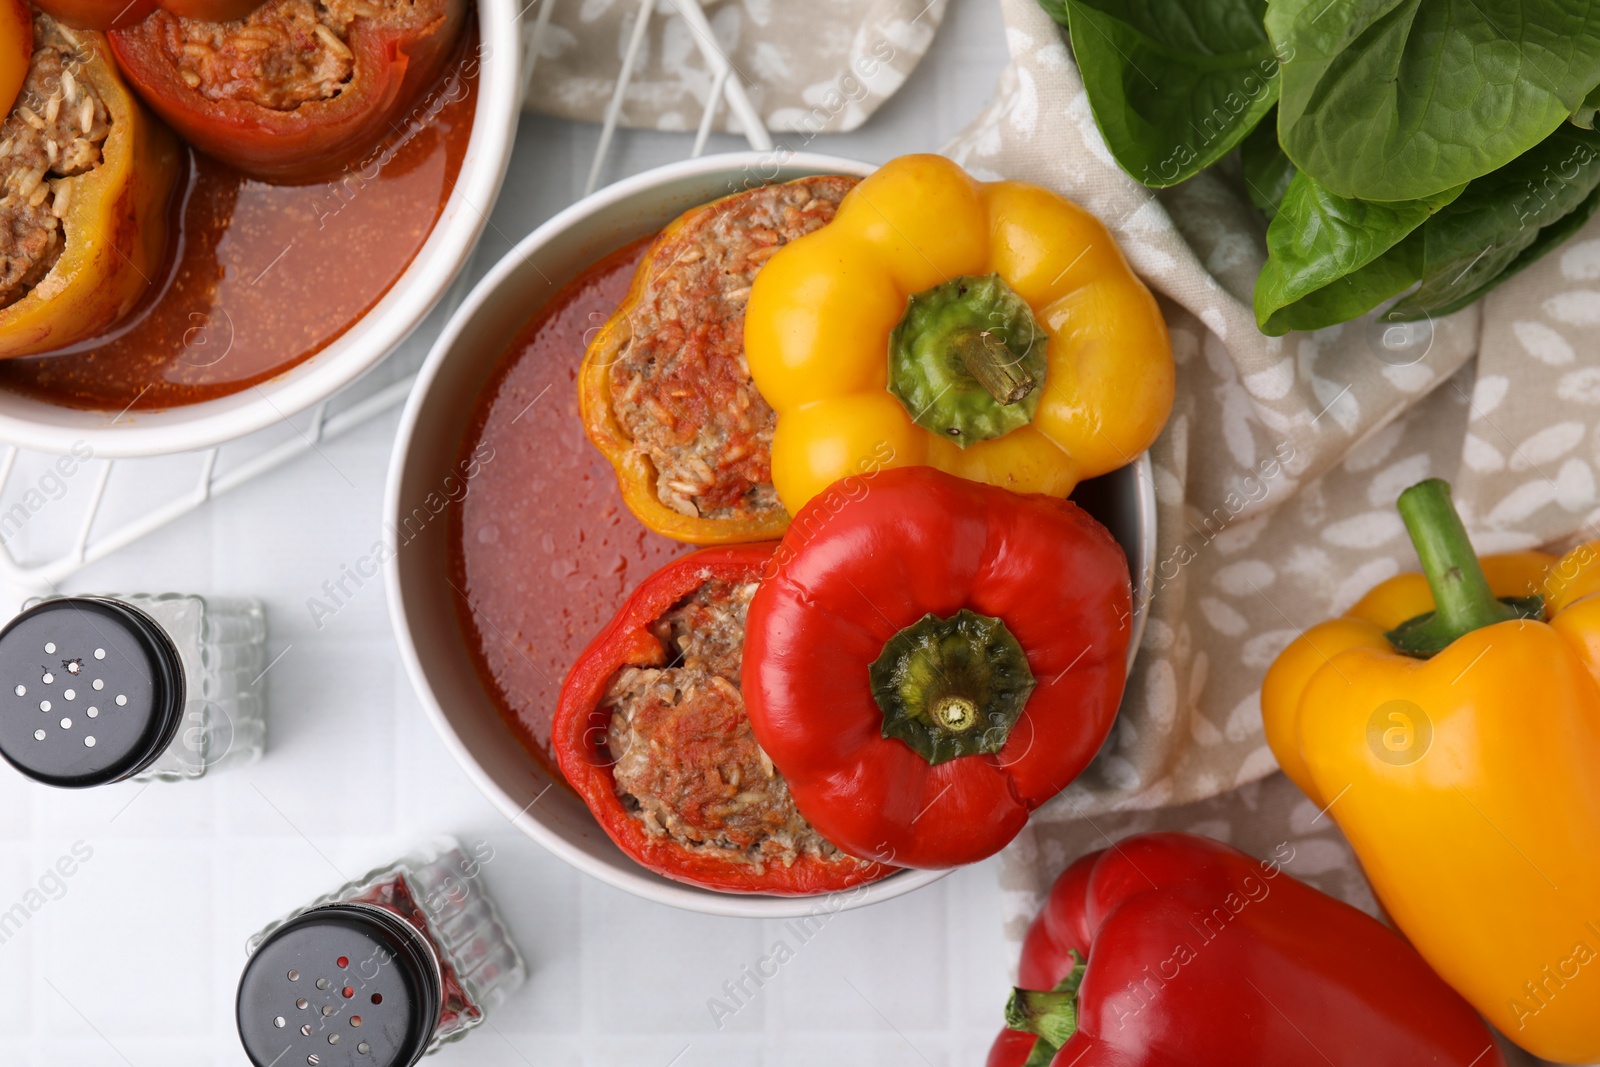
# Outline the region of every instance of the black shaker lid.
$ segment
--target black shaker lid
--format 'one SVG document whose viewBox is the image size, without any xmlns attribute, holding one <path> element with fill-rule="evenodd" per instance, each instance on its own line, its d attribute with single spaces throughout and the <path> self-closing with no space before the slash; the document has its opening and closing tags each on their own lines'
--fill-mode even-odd
<svg viewBox="0 0 1600 1067">
<path fill-rule="evenodd" d="M 239 983 L 236 1018 L 243 1047 L 254 1067 L 410 1067 L 424 1054 L 438 1024 L 441 996 L 439 971 L 416 928 L 378 907 L 336 903 L 304 913 L 272 932 L 253 954 Z"/>
<path fill-rule="evenodd" d="M 52 786 L 81 787 L 101 785 L 133 776 L 153 762 L 169 746 L 181 722 L 185 696 L 181 659 L 165 632 L 142 611 L 112 599 L 66 597 L 45 601 L 25 611 L 0 630 L 0 756 L 30 778 Z"/>
</svg>

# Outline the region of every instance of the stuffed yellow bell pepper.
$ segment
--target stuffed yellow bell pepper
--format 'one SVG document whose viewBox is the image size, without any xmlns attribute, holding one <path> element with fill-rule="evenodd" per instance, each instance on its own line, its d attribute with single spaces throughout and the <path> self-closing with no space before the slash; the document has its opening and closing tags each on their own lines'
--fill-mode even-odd
<svg viewBox="0 0 1600 1067">
<path fill-rule="evenodd" d="M 678 540 L 707 545 L 771 540 L 782 536 L 790 519 L 771 482 L 770 445 L 776 417 L 752 383 L 744 350 L 744 317 L 752 282 L 781 244 L 826 226 L 857 179 L 840 175 L 818 175 L 747 189 L 688 210 L 665 228 L 646 250 L 616 311 L 588 344 L 578 376 L 579 409 L 588 438 L 612 462 L 626 507 L 650 530 Z"/>
<path fill-rule="evenodd" d="M 1398 504 L 1425 571 L 1382 582 L 1342 618 L 1317 625 L 1292 642 L 1271 668 L 1262 687 L 1262 708 L 1268 741 L 1282 768 L 1346 833 L 1387 912 L 1437 972 L 1515 1043 L 1543 1058 L 1568 1064 L 1600 1061 L 1600 595 L 1600 544 L 1584 545 L 1560 561 L 1534 551 L 1477 560 L 1442 480 L 1429 480 L 1404 491 Z"/>
<path fill-rule="evenodd" d="M 1124 466 L 1149 446 L 1170 413 L 1175 375 L 1166 327 L 1153 296 L 1132 273 L 1106 228 L 1085 210 L 1044 188 L 1017 182 L 980 183 L 942 156 L 914 155 L 890 161 L 848 194 L 831 224 L 782 248 L 755 278 L 745 321 L 745 352 L 755 384 L 778 416 L 772 449 L 772 481 L 791 514 L 835 480 L 879 467 L 925 465 L 1013 490 L 1064 496 L 1081 480 Z"/>
<path fill-rule="evenodd" d="M 62 27 L 47 15 L 34 13 L 27 75 L 0 131 L 0 224 L 6 242 L 0 245 L 0 358 L 49 352 L 100 335 L 133 310 L 159 280 L 167 242 L 167 209 L 180 167 L 179 146 L 173 134 L 142 107 L 118 75 L 105 35 Z M 7 63 L 0 58 L 0 78 L 7 76 Z"/>
</svg>

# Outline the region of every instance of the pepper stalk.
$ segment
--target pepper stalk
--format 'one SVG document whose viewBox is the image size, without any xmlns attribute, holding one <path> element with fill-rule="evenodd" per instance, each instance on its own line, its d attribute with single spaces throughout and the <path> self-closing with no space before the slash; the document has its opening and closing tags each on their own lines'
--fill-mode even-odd
<svg viewBox="0 0 1600 1067">
<path fill-rule="evenodd" d="M 1413 485 L 1402 492 L 1396 504 L 1426 576 L 1436 609 L 1406 621 L 1385 635 L 1397 651 L 1418 658 L 1430 658 L 1470 631 L 1505 621 L 1543 618 L 1542 597 L 1495 598 L 1451 498 L 1450 484 L 1436 477 Z"/>
<path fill-rule="evenodd" d="M 1028 304 L 996 273 L 980 276 L 960 276 L 908 297 L 905 312 L 889 336 L 889 389 L 916 424 L 964 449 L 1031 424 L 1040 402 L 1040 386 L 1046 376 L 1048 335 Z"/>
<path fill-rule="evenodd" d="M 1075 949 L 1068 952 L 1075 964 L 1071 971 L 1050 991 L 1014 988 L 1006 1006 L 1005 1015 L 1006 1025 L 1010 1029 L 1034 1034 L 1038 1039 L 1022 1067 L 1048 1067 L 1058 1051 L 1076 1033 L 1078 1025 L 1078 991 L 1086 971 L 1086 961 Z"/>
</svg>

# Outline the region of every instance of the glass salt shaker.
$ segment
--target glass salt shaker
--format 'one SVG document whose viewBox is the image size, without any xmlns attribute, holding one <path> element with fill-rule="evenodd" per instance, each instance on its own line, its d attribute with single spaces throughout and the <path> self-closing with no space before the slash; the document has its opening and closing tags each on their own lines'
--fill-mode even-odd
<svg viewBox="0 0 1600 1067">
<path fill-rule="evenodd" d="M 454 839 L 442 839 L 286 915 L 249 939 L 249 959 L 237 990 L 237 1023 L 242 1044 L 254 1067 L 408 1067 L 441 1045 L 464 1036 L 526 979 L 525 965 L 479 879 L 483 865 L 493 858 L 492 846 L 479 842 L 468 855 Z"/>
<path fill-rule="evenodd" d="M 122 596 L 76 596 L 34 600 L 0 632 L 0 756 L 30 778 L 52 786 L 80 788 L 125 781 L 197 779 L 209 770 L 254 762 L 265 748 L 265 717 L 260 689 L 254 685 L 264 666 L 266 623 L 261 605 L 253 599 L 137 594 Z"/>
</svg>

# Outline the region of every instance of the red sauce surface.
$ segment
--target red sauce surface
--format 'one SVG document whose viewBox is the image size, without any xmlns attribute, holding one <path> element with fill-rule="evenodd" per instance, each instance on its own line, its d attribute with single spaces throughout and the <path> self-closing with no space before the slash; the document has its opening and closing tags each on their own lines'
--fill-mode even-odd
<svg viewBox="0 0 1600 1067">
<path fill-rule="evenodd" d="M 54 354 L 0 361 L 0 387 L 68 407 L 110 410 L 167 408 L 235 393 L 293 368 L 338 339 L 391 289 L 426 241 L 456 183 L 471 131 L 477 84 L 476 34 L 469 31 L 461 56 L 434 87 L 420 97 L 408 120 L 366 166 L 327 183 L 279 187 L 245 178 L 224 164 L 190 150 L 187 181 L 177 194 L 175 248 L 159 294 L 107 336 Z M 377 163 L 392 149 L 387 165 Z"/>
<path fill-rule="evenodd" d="M 573 661 L 643 578 L 688 547 L 647 530 L 624 506 L 612 467 L 585 437 L 578 411 L 576 377 L 587 341 L 619 306 L 649 241 L 629 245 L 596 263 L 545 303 L 514 341 L 478 402 L 461 455 L 480 458 L 481 469 L 452 510 L 452 566 L 459 617 L 482 678 L 509 726 L 531 754 L 554 769 L 550 730 L 561 684 Z"/>
</svg>

